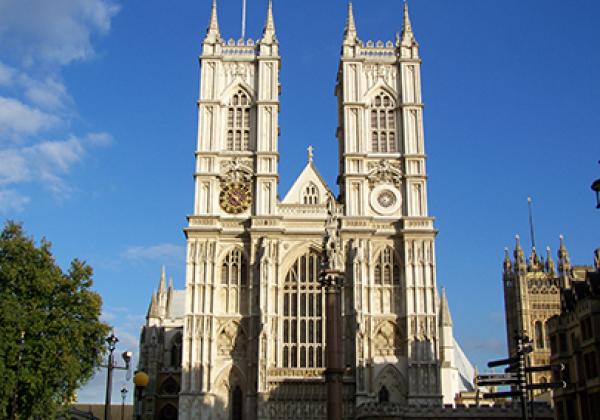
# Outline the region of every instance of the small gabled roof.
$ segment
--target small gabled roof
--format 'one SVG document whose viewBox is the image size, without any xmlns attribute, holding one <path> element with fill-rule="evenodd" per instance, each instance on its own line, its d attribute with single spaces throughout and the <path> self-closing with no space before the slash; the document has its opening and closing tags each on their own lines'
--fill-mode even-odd
<svg viewBox="0 0 600 420">
<path fill-rule="evenodd" d="M 312 183 L 319 189 L 319 204 L 325 204 L 327 195 L 333 193 L 320 174 L 313 161 L 313 150 L 312 146 L 309 146 L 308 151 L 308 159 L 305 167 L 293 184 L 281 203 L 284 204 L 303 204 L 302 199 L 303 192 L 304 187 Z"/>
</svg>

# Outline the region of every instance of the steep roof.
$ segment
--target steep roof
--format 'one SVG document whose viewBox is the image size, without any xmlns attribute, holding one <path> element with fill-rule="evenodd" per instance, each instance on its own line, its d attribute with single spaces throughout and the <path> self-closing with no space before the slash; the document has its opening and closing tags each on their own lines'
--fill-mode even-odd
<svg viewBox="0 0 600 420">
<path fill-rule="evenodd" d="M 311 183 L 317 187 L 319 195 L 319 199 L 317 204 L 325 204 L 327 195 L 332 193 L 331 191 L 317 169 L 313 161 L 312 148 L 309 147 L 308 161 L 305 167 L 293 184 L 292 186 L 281 203 L 284 204 L 305 204 L 303 201 L 303 195 L 306 186 L 310 185 Z"/>
</svg>

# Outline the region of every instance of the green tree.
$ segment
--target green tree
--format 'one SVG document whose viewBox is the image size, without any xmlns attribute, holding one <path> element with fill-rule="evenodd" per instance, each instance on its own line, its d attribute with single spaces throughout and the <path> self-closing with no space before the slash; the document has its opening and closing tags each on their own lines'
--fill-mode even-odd
<svg viewBox="0 0 600 420">
<path fill-rule="evenodd" d="M 90 290 L 92 283 L 92 267 L 79 260 L 72 261 L 68 271 L 64 273 L 54 260 L 49 242 L 43 239 L 38 246 L 33 239 L 25 236 L 22 225 L 7 221 L 0 236 L 0 418 L 8 418 L 16 401 L 18 419 L 51 418 L 72 400 L 77 389 L 89 380 L 100 363 L 105 352 L 104 340 L 110 328 L 99 320 L 102 302 L 98 294 Z M 23 345 L 18 342 L 22 335 L 24 340 Z"/>
</svg>

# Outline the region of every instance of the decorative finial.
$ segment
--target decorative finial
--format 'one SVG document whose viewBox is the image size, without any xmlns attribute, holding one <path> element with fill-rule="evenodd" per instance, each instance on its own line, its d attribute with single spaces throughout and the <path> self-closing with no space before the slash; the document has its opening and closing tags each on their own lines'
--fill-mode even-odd
<svg viewBox="0 0 600 420">
<path fill-rule="evenodd" d="M 275 31 L 275 26 L 274 22 L 272 4 L 272 0 L 268 0 L 268 5 L 267 16 L 261 42 L 266 43 L 271 43 L 276 42 Z"/>
<path fill-rule="evenodd" d="M 164 291 L 166 288 L 166 272 L 165 267 L 163 264 L 161 268 L 161 273 L 159 287 L 159 291 Z"/>
<path fill-rule="evenodd" d="M 350 0 L 348 4 L 347 18 L 344 33 L 344 43 L 352 43 L 356 42 L 357 38 L 357 34 L 355 22 L 353 12 L 353 8 L 352 1 Z"/>
<path fill-rule="evenodd" d="M 313 145 L 309 145 L 307 149 L 308 155 L 308 162 L 311 163 L 313 162 L 314 152 L 313 154 L 314 148 L 311 146 Z"/>
<path fill-rule="evenodd" d="M 555 269 L 555 264 L 552 258 L 551 252 L 551 248 L 549 246 L 547 247 L 546 248 L 546 255 L 547 253 L 546 259 L 546 263 L 545 267 L 547 272 L 552 273 L 554 273 Z"/>
<path fill-rule="evenodd" d="M 211 15 L 207 31 L 206 42 L 215 42 L 219 41 L 220 35 L 217 12 L 217 1 L 213 0 L 212 5 Z"/>
</svg>

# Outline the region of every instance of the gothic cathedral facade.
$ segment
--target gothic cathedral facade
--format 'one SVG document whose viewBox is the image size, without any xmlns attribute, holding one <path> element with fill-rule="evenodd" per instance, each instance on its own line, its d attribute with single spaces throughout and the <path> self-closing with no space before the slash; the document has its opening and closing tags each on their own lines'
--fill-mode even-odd
<svg viewBox="0 0 600 420">
<path fill-rule="evenodd" d="M 445 295 L 437 296 L 434 219 L 428 215 L 426 158 L 424 140 L 419 51 L 405 4 L 403 29 L 393 42 L 363 42 L 358 38 L 351 2 L 348 10 L 335 93 L 338 99 L 339 195 L 335 197 L 316 169 L 310 147 L 306 166 L 282 201 L 278 197 L 280 58 L 271 2 L 261 40 L 223 41 L 219 28 L 215 0 L 202 50 L 195 178 L 195 212 L 188 218 L 185 304 L 180 340 L 182 348 L 177 407 L 179 419 L 325 419 L 325 298 L 319 280 L 326 221 L 333 208 L 340 218 L 339 232 L 345 278 L 342 292 L 345 418 L 351 418 L 358 405 L 378 401 L 432 405 L 453 402 L 461 378 L 454 361 L 452 325 Z"/>
</svg>

